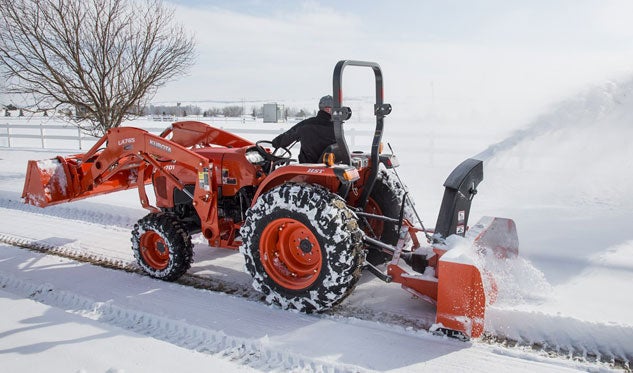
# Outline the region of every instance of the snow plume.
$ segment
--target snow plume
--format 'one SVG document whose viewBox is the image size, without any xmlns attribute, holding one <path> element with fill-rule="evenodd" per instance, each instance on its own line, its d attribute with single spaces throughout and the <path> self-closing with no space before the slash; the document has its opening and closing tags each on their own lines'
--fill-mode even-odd
<svg viewBox="0 0 633 373">
<path fill-rule="evenodd" d="M 633 78 L 623 83 L 607 82 L 599 86 L 591 88 L 578 95 L 560 103 L 549 112 L 538 117 L 522 129 L 517 131 L 504 140 L 490 146 L 482 152 L 478 154 L 475 158 L 487 161 L 524 144 L 548 136 L 558 137 L 562 134 L 569 136 L 581 136 L 583 132 L 595 130 L 604 131 L 612 131 L 631 130 L 630 124 L 633 119 Z"/>
<path fill-rule="evenodd" d="M 457 249 L 464 257 L 460 262 L 467 263 L 473 263 L 480 271 L 488 303 L 498 308 L 511 308 L 529 304 L 532 305 L 541 303 L 551 295 L 552 288 L 541 271 L 536 268 L 530 261 L 522 257 L 513 257 L 501 258 L 490 250 L 486 250 L 473 243 L 472 238 L 452 235 L 446 239 L 447 246 L 451 248 L 449 252 Z M 451 261 L 459 261 L 452 257 Z"/>
<path fill-rule="evenodd" d="M 633 147 L 629 146 L 633 134 L 633 79 L 623 83 L 609 82 L 589 90 L 552 108 L 550 112 L 542 115 L 522 129 L 501 142 L 492 145 L 475 157 L 484 160 L 488 180 L 485 186 L 497 189 L 491 195 L 501 196 L 505 194 L 510 195 L 512 201 L 523 200 L 523 205 L 540 206 L 588 206 L 611 209 L 624 205 L 633 206 L 633 180 L 628 175 L 633 166 Z M 530 191 L 526 190 L 525 185 L 530 185 Z"/>
<path fill-rule="evenodd" d="M 552 287 L 547 281 L 543 273 L 539 270 L 529 261 L 522 257 L 508 258 L 499 258 L 492 254 L 488 254 L 479 258 L 481 265 L 494 281 L 497 293 L 496 298 L 495 307 L 512 307 L 519 306 L 523 304 L 536 304 L 541 303 L 549 297 L 552 293 Z"/>
</svg>

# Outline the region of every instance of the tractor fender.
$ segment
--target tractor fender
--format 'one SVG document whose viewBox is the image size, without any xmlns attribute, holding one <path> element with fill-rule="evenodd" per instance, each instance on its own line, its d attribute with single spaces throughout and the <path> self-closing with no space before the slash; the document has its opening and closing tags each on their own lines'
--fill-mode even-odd
<svg viewBox="0 0 633 373">
<path fill-rule="evenodd" d="M 263 182 L 259 186 L 253 198 L 251 206 L 255 204 L 260 195 L 275 187 L 284 183 L 290 182 L 312 184 L 320 185 L 334 193 L 338 192 L 342 184 L 355 182 L 359 177 L 358 172 L 354 167 L 343 165 L 328 166 L 324 164 L 293 164 L 278 168 L 269 174 Z"/>
</svg>

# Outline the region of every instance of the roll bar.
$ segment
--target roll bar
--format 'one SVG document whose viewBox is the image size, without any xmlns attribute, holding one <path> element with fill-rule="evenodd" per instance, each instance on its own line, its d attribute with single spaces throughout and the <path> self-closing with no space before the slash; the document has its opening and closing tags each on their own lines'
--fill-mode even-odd
<svg viewBox="0 0 633 373">
<path fill-rule="evenodd" d="M 333 76 L 333 93 L 334 105 L 332 109 L 332 117 L 336 142 L 334 148 L 335 160 L 351 166 L 351 157 L 349 149 L 344 136 L 343 123 L 351 117 L 351 108 L 343 106 L 342 76 L 345 67 L 350 66 L 368 67 L 373 70 L 375 78 L 375 95 L 374 114 L 376 117 L 376 124 L 374 136 L 371 149 L 371 155 L 372 169 L 360 199 L 358 207 L 364 208 L 366 203 L 373 188 L 378 173 L 379 157 L 379 150 L 384 124 L 384 117 L 390 113 L 392 109 L 391 105 L 384 103 L 383 77 L 381 69 L 378 63 L 365 61 L 347 60 L 341 60 L 335 65 Z"/>
</svg>

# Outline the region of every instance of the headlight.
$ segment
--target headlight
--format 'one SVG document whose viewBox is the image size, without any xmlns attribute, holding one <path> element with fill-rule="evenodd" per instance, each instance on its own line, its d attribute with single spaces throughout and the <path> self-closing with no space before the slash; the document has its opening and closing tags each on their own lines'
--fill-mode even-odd
<svg viewBox="0 0 633 373">
<path fill-rule="evenodd" d="M 265 160 L 261 154 L 255 149 L 250 149 L 252 150 L 248 150 L 245 154 L 246 159 L 251 163 L 253 164 L 257 164 L 262 162 Z"/>
</svg>

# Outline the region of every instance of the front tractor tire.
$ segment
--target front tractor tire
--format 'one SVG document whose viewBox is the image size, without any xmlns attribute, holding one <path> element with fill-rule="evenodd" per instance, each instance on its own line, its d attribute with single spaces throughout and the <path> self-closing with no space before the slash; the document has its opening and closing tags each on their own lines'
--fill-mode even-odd
<svg viewBox="0 0 633 373">
<path fill-rule="evenodd" d="M 246 271 L 253 277 L 253 287 L 264 294 L 268 303 L 280 305 L 283 309 L 294 309 L 304 312 L 318 312 L 328 309 L 342 301 L 352 291 L 360 277 L 364 255 L 362 248 L 362 234 L 358 227 L 355 214 L 347 207 L 343 199 L 324 188 L 315 185 L 287 183 L 274 188 L 262 195 L 249 210 L 241 230 L 243 243 L 239 250 L 244 254 Z"/>
<path fill-rule="evenodd" d="M 138 264 L 149 276 L 167 281 L 174 281 L 183 275 L 190 267 L 193 260 L 193 247 L 190 236 L 185 227 L 174 214 L 164 213 L 151 213 L 138 221 L 132 232 L 132 249 Z"/>
</svg>

